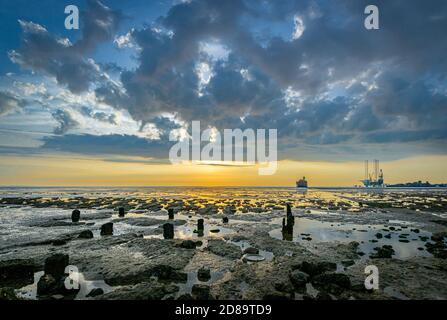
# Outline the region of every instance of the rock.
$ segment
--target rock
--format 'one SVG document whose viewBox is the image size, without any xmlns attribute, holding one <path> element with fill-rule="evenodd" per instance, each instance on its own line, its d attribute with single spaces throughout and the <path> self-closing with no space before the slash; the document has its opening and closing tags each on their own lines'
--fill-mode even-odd
<svg viewBox="0 0 447 320">
<path fill-rule="evenodd" d="M 101 226 L 101 233 L 100 231 L 101 236 L 108 235 L 113 235 L 113 223 L 111 222 L 107 223 L 106 223 Z"/>
<path fill-rule="evenodd" d="M 348 248 L 352 251 L 356 252 L 358 248 L 360 245 L 357 241 L 353 241 L 348 244 Z"/>
<path fill-rule="evenodd" d="M 187 280 L 187 274 L 183 272 L 178 271 L 171 266 L 169 265 L 155 265 L 151 270 L 150 274 L 151 274 L 155 276 L 159 278 L 157 279 L 176 282 L 186 282 Z"/>
<path fill-rule="evenodd" d="M 183 294 L 178 297 L 177 300 L 193 300 L 193 297 L 189 294 L 185 293 L 187 294 Z"/>
<path fill-rule="evenodd" d="M 240 247 L 226 242 L 222 240 L 209 240 L 207 249 L 211 252 L 219 256 L 235 260 L 236 259 L 240 259 L 242 255 Z"/>
<path fill-rule="evenodd" d="M 115 219 L 111 222 L 119 222 L 128 224 L 134 226 L 144 227 L 161 225 L 167 221 L 165 220 L 146 217 L 124 217 L 126 218 L 121 218 Z M 186 221 L 184 220 L 171 220 L 168 222 L 172 224 L 175 226 L 182 225 L 186 223 Z"/>
<path fill-rule="evenodd" d="M 205 285 L 199 284 L 194 284 L 192 288 L 191 293 L 194 299 L 195 298 L 197 300 L 213 300 L 213 298 L 210 293 L 210 287 Z"/>
<path fill-rule="evenodd" d="M 229 222 L 229 218 L 227 217 L 223 217 L 222 220 L 222 222 L 226 224 L 227 223 Z"/>
<path fill-rule="evenodd" d="M 19 300 L 16 295 L 13 288 L 12 288 L 6 287 L 8 288 L 0 288 L 0 301 L 13 300 Z"/>
<path fill-rule="evenodd" d="M 444 243 L 443 238 L 445 237 L 437 237 L 435 233 L 432 237 L 432 241 L 434 237 L 434 239 L 438 240 L 434 242 L 436 243 L 431 243 L 427 242 L 425 245 L 429 253 L 433 254 L 434 257 L 442 259 L 446 259 L 447 257 L 447 245 Z"/>
<path fill-rule="evenodd" d="M 95 288 L 91 290 L 86 296 L 87 297 L 94 297 L 104 294 L 104 292 L 102 288 Z"/>
<path fill-rule="evenodd" d="M 266 300 L 271 301 L 271 300 L 276 301 L 282 301 L 291 300 L 291 298 L 288 294 L 280 292 L 273 292 L 265 294 L 262 298 L 262 300 Z"/>
<path fill-rule="evenodd" d="M 233 215 L 237 212 L 237 210 L 235 206 L 233 205 L 231 206 L 226 206 L 223 211 L 224 214 Z"/>
<path fill-rule="evenodd" d="M 119 213 L 119 217 L 125 217 L 125 213 L 126 215 L 125 210 L 123 207 L 121 207 L 118 209 Z"/>
<path fill-rule="evenodd" d="M 170 223 L 167 223 L 163 224 L 163 235 L 164 239 L 173 239 L 174 237 L 174 225 Z"/>
<path fill-rule="evenodd" d="M 384 236 L 380 233 L 378 233 L 374 236 L 376 236 L 376 238 L 380 239 Z"/>
<path fill-rule="evenodd" d="M 329 271 L 335 271 L 337 267 L 335 263 L 325 261 L 317 262 L 309 262 L 303 261 L 302 263 L 297 266 L 297 268 L 305 273 L 306 273 L 312 277 L 323 273 Z"/>
<path fill-rule="evenodd" d="M 445 237 L 447 237 L 447 234 L 444 232 L 440 232 L 436 233 L 433 233 L 431 237 L 431 241 L 432 240 L 436 242 L 439 242 L 444 240 Z"/>
<path fill-rule="evenodd" d="M 310 277 L 309 276 L 307 273 L 297 270 L 294 270 L 290 273 L 289 278 L 294 287 L 298 289 L 301 288 L 305 287 L 307 282 L 308 282 Z"/>
<path fill-rule="evenodd" d="M 65 269 L 69 264 L 69 256 L 65 254 L 61 254 L 59 253 L 46 258 L 44 267 L 44 271 L 46 275 L 50 275 L 54 277 L 54 279 L 58 280 L 63 277 L 65 273 Z"/>
<path fill-rule="evenodd" d="M 324 301 L 333 300 L 330 294 L 323 292 L 318 292 L 317 296 L 314 298 L 317 300 Z"/>
<path fill-rule="evenodd" d="M 63 300 L 64 298 L 65 297 L 61 294 L 55 294 L 51 296 L 50 299 L 53 300 Z"/>
<path fill-rule="evenodd" d="M 93 232 L 90 230 L 86 230 L 82 231 L 79 235 L 78 238 L 83 239 L 89 239 L 93 238 Z"/>
<path fill-rule="evenodd" d="M 44 274 L 39 280 L 37 284 L 37 295 L 39 296 L 43 296 L 52 294 L 58 292 L 60 288 L 60 281 L 58 281 L 50 274 Z"/>
<path fill-rule="evenodd" d="M 171 295 L 179 291 L 179 287 L 173 284 L 169 284 L 161 283 L 157 281 L 149 278 L 146 282 L 142 282 L 135 285 L 130 286 L 120 286 L 113 291 L 96 297 L 94 299 L 103 300 L 160 300 L 164 299 L 167 295 Z"/>
<path fill-rule="evenodd" d="M 53 246 L 59 246 L 66 245 L 67 243 L 67 241 L 62 239 L 55 239 L 57 240 L 53 240 L 52 243 Z"/>
<path fill-rule="evenodd" d="M 385 238 L 390 239 L 391 239 L 391 234 L 388 234 L 384 236 Z"/>
<path fill-rule="evenodd" d="M 257 248 L 251 247 L 246 248 L 243 252 L 243 254 L 259 254 L 259 250 Z"/>
<path fill-rule="evenodd" d="M 93 257 L 99 257 L 91 261 L 87 261 L 88 265 L 88 271 L 83 266 L 81 271 L 88 272 L 100 272 L 104 280 L 108 285 L 112 286 L 135 285 L 143 282 L 147 282 L 151 276 L 160 277 L 169 282 L 182 282 L 187 280 L 187 274 L 182 271 L 196 252 L 195 250 L 187 250 L 180 247 L 181 241 L 168 240 L 156 238 L 147 239 L 141 238 L 131 234 L 125 234 L 117 236 L 104 238 L 93 241 L 89 241 L 88 247 L 98 248 L 99 244 L 102 248 L 99 253 L 93 252 Z M 83 248 L 87 248 L 85 244 L 79 243 Z"/>
<path fill-rule="evenodd" d="M 220 229 L 212 229 L 208 232 L 213 233 L 219 233 L 220 231 Z"/>
<path fill-rule="evenodd" d="M 198 280 L 203 282 L 207 282 L 211 277 L 210 269 L 202 267 L 202 268 L 199 269 L 197 273 L 198 279 Z"/>
<path fill-rule="evenodd" d="M 76 209 L 77 210 L 73 210 L 72 213 L 71 217 L 72 221 L 72 222 L 76 223 L 79 222 L 80 218 L 80 211 Z"/>
<path fill-rule="evenodd" d="M 443 259 L 447 259 L 447 250 L 437 250 L 433 252 L 433 254 L 436 258 Z"/>
<path fill-rule="evenodd" d="M 19 288 L 34 282 L 34 272 L 41 268 L 37 265 L 31 260 L 19 259 L 13 259 L 15 260 L 0 261 L 0 286 Z"/>
<path fill-rule="evenodd" d="M 208 204 L 204 206 L 206 207 L 200 208 L 197 211 L 198 216 L 199 215 L 207 215 L 216 214 L 218 213 L 218 209 L 216 205 L 212 204 Z"/>
<path fill-rule="evenodd" d="M 349 278 L 346 274 L 338 273 L 324 273 L 316 276 L 312 279 L 312 285 L 316 288 L 321 291 L 321 290 L 326 291 L 333 294 L 339 294 L 346 290 L 351 288 L 351 282 Z"/>
<path fill-rule="evenodd" d="M 73 222 L 63 221 L 54 220 L 50 221 L 43 221 L 33 222 L 28 225 L 31 227 L 43 227 L 41 228 L 48 227 L 64 227 L 73 226 Z M 85 224 L 85 222 L 77 222 L 76 225 L 81 225 Z"/>
<path fill-rule="evenodd" d="M 381 247 L 377 247 L 373 249 L 377 252 L 376 253 L 369 256 L 372 258 L 392 258 L 392 256 L 395 252 L 391 245 L 384 245 Z"/>
<path fill-rule="evenodd" d="M 295 292 L 295 289 L 289 278 L 287 278 L 281 277 L 281 278 L 274 280 L 273 286 L 276 291 L 292 294 Z"/>
<path fill-rule="evenodd" d="M 187 249 L 195 249 L 196 247 L 196 242 L 195 242 L 192 240 L 184 240 L 180 245 L 180 247 Z"/>
<path fill-rule="evenodd" d="M 341 263 L 344 267 L 347 267 L 351 266 L 355 264 L 354 260 L 348 259 L 344 260 L 342 260 Z"/>
</svg>

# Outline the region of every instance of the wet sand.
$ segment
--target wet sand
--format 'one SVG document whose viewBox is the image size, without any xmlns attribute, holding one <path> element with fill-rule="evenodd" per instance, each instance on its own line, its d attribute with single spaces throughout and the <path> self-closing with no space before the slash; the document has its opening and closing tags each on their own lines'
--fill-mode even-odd
<svg viewBox="0 0 447 320">
<path fill-rule="evenodd" d="M 4 297 L 26 299 L 303 299 L 447 299 L 447 190 L 386 190 L 382 192 L 357 190 L 310 190 L 304 193 L 291 188 L 16 188 L 0 190 L 0 289 Z M 76 266 L 80 274 L 80 290 L 68 291 L 53 283 L 64 280 L 66 276 L 52 278 L 45 261 L 54 255 L 58 257 L 68 255 L 70 265 Z M 380 274 L 378 290 L 365 290 L 366 265 L 377 265 Z M 170 222 L 174 228 L 174 239 L 165 239 L 162 226 Z M 101 226 L 113 222 L 113 235 L 101 235 Z M 71 216 L 74 209 L 80 210 L 80 221 L 72 222 Z M 204 230 L 198 230 L 198 219 L 204 219 Z M 291 215 L 287 218 L 286 205 L 291 206 Z M 125 216 L 119 217 L 119 208 L 124 208 Z M 168 219 L 172 209 L 175 219 Z M 283 220 L 292 223 L 283 227 Z"/>
</svg>

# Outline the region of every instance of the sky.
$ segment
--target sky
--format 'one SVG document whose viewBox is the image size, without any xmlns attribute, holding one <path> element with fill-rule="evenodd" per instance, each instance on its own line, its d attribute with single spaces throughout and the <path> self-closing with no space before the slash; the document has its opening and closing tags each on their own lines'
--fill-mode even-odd
<svg viewBox="0 0 447 320">
<path fill-rule="evenodd" d="M 447 1 L 370 1 L 304 1 L 194 0 L 190 1 L 104 0 L 44 0 L 39 2 L 0 0 L 0 185 L 195 185 L 226 185 L 293 186 L 297 177 L 306 176 L 312 186 L 352 186 L 363 178 L 363 160 L 380 159 L 387 183 L 428 180 L 434 183 L 446 182 L 447 64 Z M 258 166 L 196 163 L 171 164 L 168 159 L 170 146 L 169 134 L 186 137 L 193 121 L 200 121 L 203 129 L 277 129 L 279 167 L 273 176 L 258 176 Z M 80 30 L 67 30 L 64 25 L 66 5 L 76 5 L 80 11 Z M 379 9 L 379 30 L 368 30 L 364 27 L 365 7 L 374 3 Z"/>
</svg>

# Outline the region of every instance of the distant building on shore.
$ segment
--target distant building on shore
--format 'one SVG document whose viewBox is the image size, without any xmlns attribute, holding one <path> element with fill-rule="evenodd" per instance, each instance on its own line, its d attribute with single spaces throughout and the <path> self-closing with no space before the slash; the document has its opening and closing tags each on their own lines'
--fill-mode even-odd
<svg viewBox="0 0 447 320">
<path fill-rule="evenodd" d="M 428 188 L 426 187 L 433 188 L 447 188 L 447 184 L 446 183 L 436 184 L 431 184 L 430 182 L 426 181 L 427 182 L 418 181 L 416 182 L 401 183 L 390 185 L 388 185 L 388 187 L 392 187 L 399 188 L 397 187 L 416 188 L 418 187 L 423 188 Z"/>
</svg>

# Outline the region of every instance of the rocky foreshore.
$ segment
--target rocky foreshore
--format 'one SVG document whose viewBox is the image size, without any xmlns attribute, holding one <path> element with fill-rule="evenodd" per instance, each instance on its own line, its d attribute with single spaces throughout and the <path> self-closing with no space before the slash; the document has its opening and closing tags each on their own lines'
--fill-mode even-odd
<svg viewBox="0 0 447 320">
<path fill-rule="evenodd" d="M 18 197 L 0 199 L 0 234 L 4 240 L 0 246 L 0 299 L 11 299 L 244 299 L 447 299 L 446 217 L 432 214 L 441 212 L 427 207 L 427 202 L 413 201 L 425 210 L 416 210 L 413 205 L 398 208 L 394 205 L 380 205 L 380 209 L 371 204 L 372 197 L 360 200 L 358 194 L 325 195 L 315 194 L 304 196 L 288 192 L 273 198 L 265 193 L 261 197 L 241 196 L 213 201 L 201 197 L 180 199 L 132 197 L 103 197 L 99 198 L 80 196 L 70 198 Z M 380 273 L 379 290 L 367 290 L 364 284 L 366 276 L 365 267 L 369 265 L 376 265 Z M 74 266 L 78 272 L 79 287 L 73 288 L 73 276 L 66 272 L 68 266 Z M 430 198 L 434 206 L 445 205 L 445 195 L 435 194 Z"/>
</svg>

